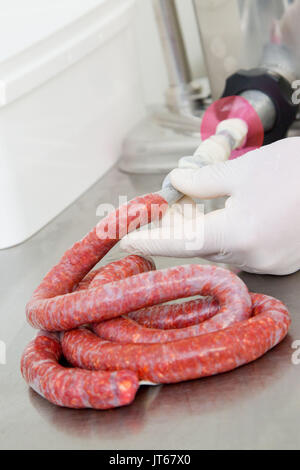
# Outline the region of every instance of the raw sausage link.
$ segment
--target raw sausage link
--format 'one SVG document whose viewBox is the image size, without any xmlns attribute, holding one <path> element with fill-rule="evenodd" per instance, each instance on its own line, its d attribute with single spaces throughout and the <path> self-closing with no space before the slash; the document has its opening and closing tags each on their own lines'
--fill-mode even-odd
<svg viewBox="0 0 300 470">
<path fill-rule="evenodd" d="M 21 371 L 24 378 L 29 385 L 38 393 L 53 403 L 57 405 L 73 408 L 87 408 L 104 409 L 117 407 L 131 403 L 134 398 L 139 385 L 137 374 L 129 370 L 116 371 L 112 372 L 96 371 L 91 371 L 75 368 L 66 368 L 59 365 L 58 361 L 62 354 L 60 342 L 55 336 L 45 332 L 40 332 L 36 338 L 29 343 L 22 356 L 21 365 Z"/>
<path fill-rule="evenodd" d="M 250 294 L 241 279 L 229 271 L 213 266 L 193 265 L 181 266 L 155 272 L 152 261 L 133 255 L 100 268 L 90 271 L 122 236 L 141 225 L 160 218 L 167 208 L 167 202 L 158 194 L 150 194 L 133 200 L 102 220 L 89 234 L 67 251 L 60 261 L 46 276 L 27 305 L 26 312 L 29 324 L 43 330 L 27 347 L 22 355 L 21 366 L 23 377 L 32 388 L 53 403 L 63 406 L 79 408 L 86 407 L 102 409 L 125 405 L 133 400 L 138 387 L 138 380 L 145 380 L 157 383 L 177 382 L 214 374 L 232 369 L 255 359 L 279 342 L 286 335 L 290 321 L 289 315 L 284 305 L 277 300 L 260 294 Z M 207 297 L 173 305 L 157 305 L 177 298 L 193 296 L 198 294 Z M 60 363 L 62 352 L 69 363 L 78 368 L 64 368 Z M 104 340 L 82 325 L 89 325 L 102 336 L 110 340 Z M 46 332 L 62 331 L 60 335 Z"/>
<path fill-rule="evenodd" d="M 229 271 L 214 266 L 188 265 L 144 274 L 148 291 L 153 291 L 153 296 L 157 295 L 161 298 L 162 293 L 170 292 L 173 299 L 186 295 L 193 295 L 197 293 L 204 295 L 213 295 L 218 302 L 219 308 L 215 316 L 201 323 L 184 328 L 167 330 L 152 329 L 141 326 L 131 319 L 125 318 L 119 318 L 93 325 L 93 331 L 103 338 L 121 343 L 164 343 L 216 331 L 226 328 L 232 324 L 249 318 L 251 314 L 251 300 L 247 289 L 240 279 Z M 159 273 L 159 278 L 153 282 L 151 277 L 156 277 Z M 123 297 L 127 296 L 125 291 Z"/>
<path fill-rule="evenodd" d="M 94 289 L 102 286 L 110 282 L 120 281 L 121 280 L 131 276 L 155 269 L 155 266 L 152 260 L 148 260 L 139 256 L 134 255 L 130 255 L 122 259 L 100 268 L 96 275 L 93 279 L 89 285 L 89 287 Z"/>
<path fill-rule="evenodd" d="M 32 298 L 26 306 L 26 313 L 28 321 L 33 327 L 50 331 L 61 331 L 93 321 L 99 321 L 119 315 L 118 310 L 119 299 L 111 299 L 110 296 L 120 294 L 117 287 L 112 292 L 104 286 L 89 291 L 83 290 L 72 292 L 74 288 L 98 262 L 127 232 L 158 218 L 162 215 L 167 208 L 167 202 L 157 194 L 150 194 L 138 198 L 121 207 L 115 212 L 102 219 L 99 224 L 80 241 L 76 243 L 64 255 L 58 264 L 52 268 L 35 291 Z M 115 305 L 111 308 L 116 310 L 116 314 L 110 314 L 110 299 Z M 147 304 L 141 303 L 140 307 L 146 306 Z"/>
<path fill-rule="evenodd" d="M 73 291 L 78 291 L 90 288 L 95 288 L 107 283 L 123 279 L 130 276 L 154 269 L 156 268 L 152 260 L 148 260 L 136 255 L 130 255 L 125 258 L 111 263 L 98 269 L 92 271 L 87 274 L 79 284 L 74 286 Z"/>
<path fill-rule="evenodd" d="M 165 329 L 183 328 L 200 323 L 215 315 L 219 309 L 219 304 L 215 299 L 207 297 L 207 298 L 188 301 L 181 303 L 162 305 L 158 305 L 138 310 L 128 314 L 129 318 L 148 328 Z"/>
<path fill-rule="evenodd" d="M 128 277 L 117 282 L 111 282 L 95 289 L 89 289 L 60 296 L 44 301 L 36 300 L 30 310 L 35 316 L 35 322 L 31 319 L 31 323 L 43 329 L 50 331 L 58 331 L 67 330 L 88 323 L 101 321 L 120 316 L 140 308 L 183 297 L 192 296 L 198 294 L 215 296 L 219 301 L 220 309 L 217 315 L 208 321 L 207 331 L 223 328 L 229 325 L 234 321 L 239 321 L 250 315 L 251 309 L 251 301 L 247 288 L 241 280 L 231 272 L 215 266 L 187 265 L 156 271 L 152 271 Z"/>
<path fill-rule="evenodd" d="M 260 294 L 252 294 L 253 310 L 253 317 L 219 331 L 168 343 L 158 344 L 120 344 L 103 340 L 90 331 L 82 328 L 64 333 L 62 341 L 63 353 L 71 364 L 88 369 L 120 370 L 127 368 L 137 372 L 140 379 L 158 383 L 167 383 L 178 382 L 221 373 L 233 369 L 256 359 L 280 342 L 287 333 L 290 322 L 289 314 L 285 306 L 279 301 L 271 297 Z"/>
<path fill-rule="evenodd" d="M 198 294 L 205 295 L 212 295 L 217 299 L 220 306 L 218 313 L 212 318 L 201 324 L 189 327 L 187 333 L 184 329 L 167 331 L 161 334 L 169 334 L 172 340 L 191 335 L 190 331 L 194 331 L 194 335 L 227 327 L 233 323 L 249 317 L 251 313 L 251 300 L 247 288 L 241 280 L 231 272 L 215 266 L 187 265 L 161 270 L 144 273 L 116 282 L 104 285 L 102 289 L 103 294 L 98 299 L 101 309 L 102 318 L 114 317 L 119 316 L 146 305 L 151 305 L 186 296 L 190 296 Z M 93 321 L 90 317 L 85 323 Z M 130 324 L 130 320 L 123 320 L 126 321 Z M 128 336 L 125 341 L 130 340 Z"/>
</svg>

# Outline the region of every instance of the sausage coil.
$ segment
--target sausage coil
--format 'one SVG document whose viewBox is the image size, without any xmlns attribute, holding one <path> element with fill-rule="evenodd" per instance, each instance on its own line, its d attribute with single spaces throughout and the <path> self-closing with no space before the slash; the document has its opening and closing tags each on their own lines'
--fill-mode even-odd
<svg viewBox="0 0 300 470">
<path fill-rule="evenodd" d="M 281 341 L 287 333 L 291 319 L 286 308 L 280 301 L 266 295 L 249 293 L 243 281 L 230 271 L 215 266 L 194 264 L 155 271 L 155 266 L 151 260 L 134 255 L 92 270 L 111 248 L 128 232 L 161 217 L 169 205 L 158 192 L 135 199 L 100 221 L 96 227 L 64 254 L 59 263 L 50 270 L 34 293 L 26 308 L 27 321 L 40 331 L 25 349 L 21 361 L 21 373 L 30 387 L 56 405 L 77 408 L 105 409 L 126 405 L 133 401 L 141 380 L 156 383 L 173 383 L 225 372 L 257 359 Z M 165 302 L 197 295 L 202 298 L 172 304 L 164 304 Z M 62 357 L 69 362 L 69 367 L 61 365 Z"/>
</svg>

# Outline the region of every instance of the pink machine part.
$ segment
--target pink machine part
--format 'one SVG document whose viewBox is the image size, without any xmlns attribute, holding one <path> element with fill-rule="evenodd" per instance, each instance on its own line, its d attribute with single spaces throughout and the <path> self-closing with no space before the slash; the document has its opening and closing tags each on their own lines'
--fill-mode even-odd
<svg viewBox="0 0 300 470">
<path fill-rule="evenodd" d="M 205 112 L 202 120 L 200 129 L 201 137 L 204 140 L 216 133 L 217 125 L 222 121 L 227 119 L 238 118 L 242 119 L 247 123 L 248 129 L 247 137 L 241 148 L 232 151 L 230 158 L 231 159 L 237 158 L 245 153 L 260 147 L 263 143 L 264 135 L 264 131 L 262 123 L 257 113 L 247 100 L 241 96 L 229 96 L 220 99 L 212 103 Z"/>
</svg>

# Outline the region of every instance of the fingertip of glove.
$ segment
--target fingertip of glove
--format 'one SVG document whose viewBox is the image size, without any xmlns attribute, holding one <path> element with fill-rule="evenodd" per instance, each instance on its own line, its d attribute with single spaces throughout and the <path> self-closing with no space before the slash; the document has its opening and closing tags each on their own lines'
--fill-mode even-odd
<svg viewBox="0 0 300 470">
<path fill-rule="evenodd" d="M 173 170 L 172 170 L 170 174 L 170 180 L 172 185 L 179 191 L 186 187 L 187 182 L 190 181 L 193 176 L 194 172 L 195 174 L 195 169 L 184 169 L 177 168 Z"/>
<path fill-rule="evenodd" d="M 170 178 L 172 183 L 174 179 L 178 179 L 186 178 L 189 174 L 193 174 L 195 170 L 196 169 L 186 168 L 174 168 L 170 173 Z"/>
<path fill-rule="evenodd" d="M 132 244 L 129 238 L 128 239 L 128 235 L 126 235 L 126 236 L 122 238 L 119 245 L 121 250 L 127 252 L 133 252 L 131 251 L 132 247 Z"/>
<path fill-rule="evenodd" d="M 144 239 L 139 237 L 136 233 L 136 232 L 131 233 L 133 234 L 129 234 L 124 237 L 120 242 L 120 249 L 123 251 L 127 253 L 133 254 L 145 257 L 146 256 L 150 255 L 150 254 L 145 243 Z"/>
</svg>

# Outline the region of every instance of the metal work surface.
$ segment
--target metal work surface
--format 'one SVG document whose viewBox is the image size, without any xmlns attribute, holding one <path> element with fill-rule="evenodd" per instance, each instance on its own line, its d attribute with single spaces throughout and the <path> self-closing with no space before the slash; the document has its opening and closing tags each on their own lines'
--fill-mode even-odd
<svg viewBox="0 0 300 470">
<path fill-rule="evenodd" d="M 142 386 L 133 404 L 127 407 L 106 411 L 62 409 L 49 403 L 27 387 L 19 372 L 19 364 L 22 351 L 35 333 L 25 322 L 24 307 L 32 292 L 44 275 L 59 259 L 66 249 L 83 236 L 100 219 L 95 210 L 100 203 L 110 203 L 117 207 L 119 195 L 126 195 L 130 198 L 159 188 L 162 180 L 160 175 L 124 175 L 114 168 L 75 203 L 28 241 L 12 249 L 0 251 L 1 295 L 1 316 L 0 339 L 7 344 L 6 365 L 0 365 L 0 449 L 7 449 L 71 449 L 220 449 L 300 448 L 299 424 L 300 420 L 300 365 L 292 364 L 292 342 L 300 338 L 300 273 L 282 277 L 240 274 L 250 290 L 275 296 L 285 302 L 292 314 L 292 324 L 288 337 L 279 345 L 263 357 L 255 362 L 225 374 L 179 384 L 150 387 Z M 200 260 L 156 259 L 157 268 L 180 264 L 204 262 Z M 116 246 L 104 259 L 105 264 L 122 256 Z"/>
</svg>

